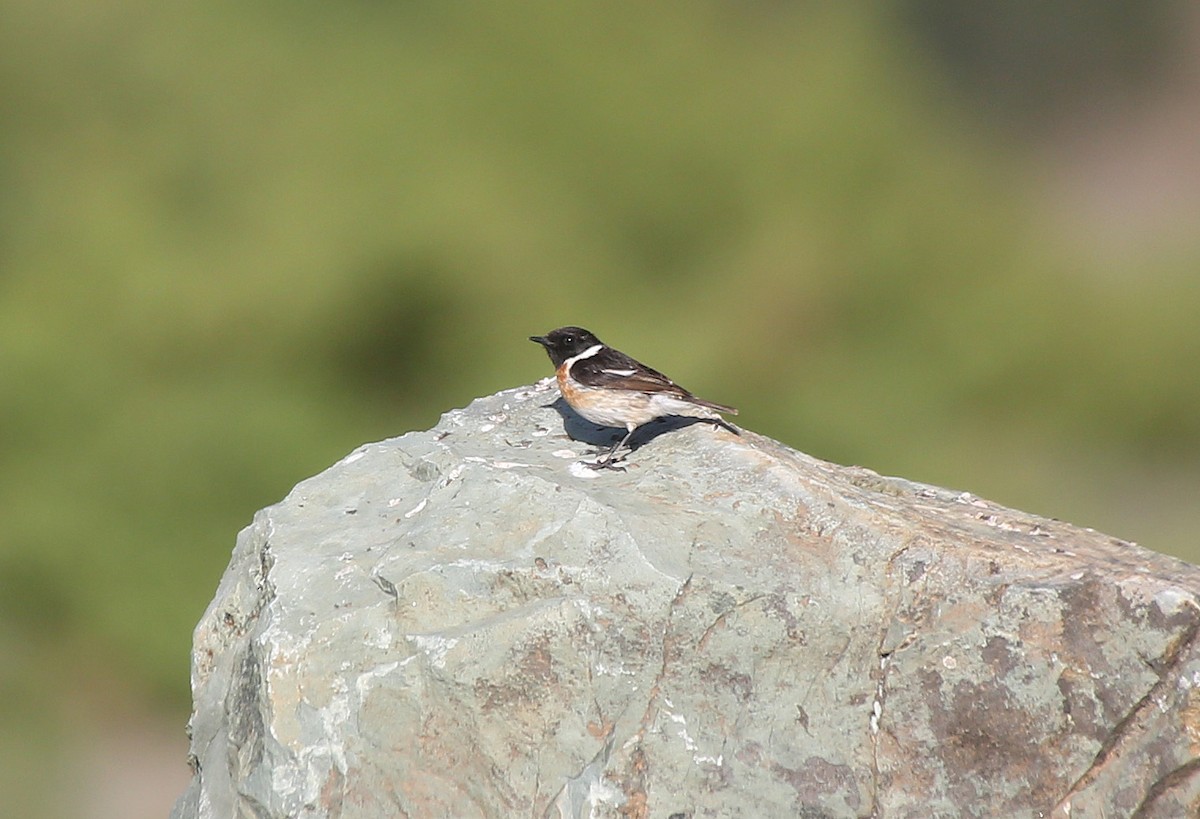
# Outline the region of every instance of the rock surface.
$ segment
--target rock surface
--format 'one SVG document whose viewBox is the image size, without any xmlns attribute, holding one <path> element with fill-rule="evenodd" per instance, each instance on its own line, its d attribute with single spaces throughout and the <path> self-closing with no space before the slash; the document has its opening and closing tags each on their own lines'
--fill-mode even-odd
<svg viewBox="0 0 1200 819">
<path fill-rule="evenodd" d="M 478 400 L 428 431 L 362 447 L 264 511 L 241 534 L 215 598 L 196 630 L 193 659 L 192 784 L 176 805 L 174 817 L 621 817 L 625 819 L 697 819 L 701 817 L 1200 816 L 1200 569 L 1100 534 L 1003 508 L 973 496 L 820 462 L 759 435 L 679 422 L 643 432 L 624 472 L 593 472 L 576 464 L 593 444 L 613 439 L 565 410 L 547 381 Z"/>
</svg>

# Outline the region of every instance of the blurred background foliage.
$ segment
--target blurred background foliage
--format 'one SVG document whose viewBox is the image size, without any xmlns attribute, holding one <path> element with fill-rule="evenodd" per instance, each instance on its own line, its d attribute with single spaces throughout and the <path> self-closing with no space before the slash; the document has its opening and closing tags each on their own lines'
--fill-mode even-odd
<svg viewBox="0 0 1200 819">
<path fill-rule="evenodd" d="M 525 337 L 565 323 L 584 324 L 705 395 L 740 406 L 742 424 L 823 458 L 963 489 L 1017 507 L 1086 525 L 1197 561 L 1200 517 L 1200 246 L 1196 121 L 1163 115 L 1200 98 L 1196 17 L 1186 2 L 1006 3 L 1002 9 L 937 0 L 879 3 L 684 2 L 591 4 L 467 2 L 34 3 L 0 3 L 0 748 L 0 814 L 31 816 L 163 816 L 185 778 L 189 633 L 213 594 L 238 530 L 260 509 L 359 444 L 430 426 L 445 409 L 549 374 L 548 361 Z M 131 784 L 152 779 L 150 753 L 177 778 L 138 805 Z"/>
</svg>

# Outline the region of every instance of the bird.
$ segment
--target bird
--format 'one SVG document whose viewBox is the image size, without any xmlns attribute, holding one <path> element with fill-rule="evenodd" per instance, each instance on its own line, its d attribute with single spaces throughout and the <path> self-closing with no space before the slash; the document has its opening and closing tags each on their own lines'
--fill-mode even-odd
<svg viewBox="0 0 1200 819">
<path fill-rule="evenodd" d="M 660 372 L 603 343 L 589 330 L 574 326 L 563 326 L 542 336 L 529 336 L 530 340 L 543 346 L 555 368 L 560 393 L 568 405 L 583 418 L 601 426 L 624 427 L 627 433 L 601 460 L 586 465 L 596 469 L 617 468 L 616 455 L 639 427 L 661 417 L 672 416 L 698 417 L 725 424 L 720 414 L 737 415 L 737 409 L 697 397 Z"/>
</svg>

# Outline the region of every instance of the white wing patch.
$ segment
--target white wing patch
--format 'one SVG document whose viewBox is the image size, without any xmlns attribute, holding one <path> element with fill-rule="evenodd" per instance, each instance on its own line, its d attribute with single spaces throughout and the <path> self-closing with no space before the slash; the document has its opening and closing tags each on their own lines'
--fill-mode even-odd
<svg viewBox="0 0 1200 819">
<path fill-rule="evenodd" d="M 637 371 L 633 369 L 602 369 L 601 372 L 612 375 L 626 377 L 633 376 Z"/>
</svg>

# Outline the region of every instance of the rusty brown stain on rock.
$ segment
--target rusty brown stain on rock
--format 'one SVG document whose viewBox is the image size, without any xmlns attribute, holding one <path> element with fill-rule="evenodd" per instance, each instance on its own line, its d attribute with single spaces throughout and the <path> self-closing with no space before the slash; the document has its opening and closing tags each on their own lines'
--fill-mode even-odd
<svg viewBox="0 0 1200 819">
<path fill-rule="evenodd" d="M 797 808 L 817 803 L 833 794 L 842 795 L 850 809 L 857 809 L 861 803 L 853 771 L 848 765 L 833 763 L 821 757 L 811 756 L 794 769 L 778 763 L 771 764 L 770 769 L 775 776 L 784 781 L 795 790 Z"/>
<path fill-rule="evenodd" d="M 650 813 L 647 794 L 645 788 L 645 780 L 649 770 L 649 765 L 643 748 L 639 744 L 629 755 L 628 769 L 621 785 L 626 801 L 618 808 L 618 812 L 629 819 L 649 819 Z"/>
<path fill-rule="evenodd" d="M 1180 714 L 1185 732 L 1189 742 L 1189 747 L 1193 756 L 1200 758 L 1200 689 L 1192 687 L 1188 691 L 1185 705 Z"/>
</svg>

